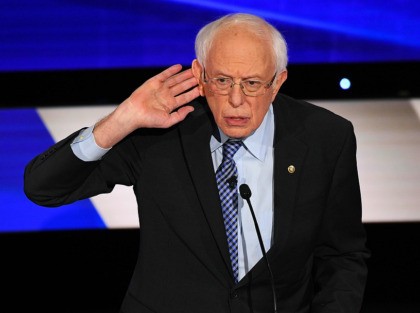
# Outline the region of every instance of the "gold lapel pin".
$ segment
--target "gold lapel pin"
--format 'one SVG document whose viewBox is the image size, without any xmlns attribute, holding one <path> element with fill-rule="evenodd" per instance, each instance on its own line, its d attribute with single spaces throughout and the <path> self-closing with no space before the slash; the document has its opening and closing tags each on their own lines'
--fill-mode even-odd
<svg viewBox="0 0 420 313">
<path fill-rule="evenodd" d="M 291 165 L 289 166 L 288 167 L 288 171 L 291 175 L 292 174 L 294 173 L 296 169 L 295 170 L 295 166 Z"/>
</svg>

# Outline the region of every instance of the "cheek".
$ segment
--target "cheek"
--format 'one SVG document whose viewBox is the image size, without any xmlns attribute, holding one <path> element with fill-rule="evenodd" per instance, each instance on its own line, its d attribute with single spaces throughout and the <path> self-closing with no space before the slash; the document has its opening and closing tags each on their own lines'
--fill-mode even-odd
<svg viewBox="0 0 420 313">
<path fill-rule="evenodd" d="M 213 99 L 209 99 L 209 97 L 207 97 L 207 102 L 214 118 L 217 122 L 220 118 L 221 114 L 221 107 L 223 107 L 219 104 L 216 104 L 216 102 L 211 100 L 215 100 Z"/>
<path fill-rule="evenodd" d="M 254 123 L 259 125 L 261 123 L 265 116 L 268 110 L 271 103 L 270 98 L 267 99 L 267 100 L 263 102 L 253 103 L 252 109 L 253 113 L 253 117 Z"/>
</svg>

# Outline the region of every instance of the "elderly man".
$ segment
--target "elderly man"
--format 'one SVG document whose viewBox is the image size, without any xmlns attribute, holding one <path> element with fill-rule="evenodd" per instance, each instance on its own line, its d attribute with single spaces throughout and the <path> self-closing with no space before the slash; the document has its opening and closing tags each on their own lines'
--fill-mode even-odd
<svg viewBox="0 0 420 313">
<path fill-rule="evenodd" d="M 231 14 L 207 25 L 198 33 L 196 41 L 196 56 L 191 69 L 181 72 L 181 65 L 175 65 L 147 81 L 136 90 L 109 115 L 95 125 L 76 132 L 30 162 L 25 171 L 25 192 L 32 201 L 44 206 L 59 206 L 102 193 L 111 192 L 116 183 L 132 186 L 137 198 L 139 216 L 141 223 L 138 261 L 120 310 L 126 313 L 154 312 L 205 313 L 239 312 L 358 312 L 361 306 L 367 272 L 364 259 L 369 255 L 365 245 L 365 234 L 361 220 L 361 203 L 357 169 L 355 136 L 350 122 L 326 110 L 278 93 L 287 76 L 287 56 L 285 40 L 277 30 L 261 18 L 246 14 Z M 238 186 L 248 186 L 254 196 L 247 202 L 238 196 Z M 252 208 L 257 219 L 254 225 Z"/>
</svg>

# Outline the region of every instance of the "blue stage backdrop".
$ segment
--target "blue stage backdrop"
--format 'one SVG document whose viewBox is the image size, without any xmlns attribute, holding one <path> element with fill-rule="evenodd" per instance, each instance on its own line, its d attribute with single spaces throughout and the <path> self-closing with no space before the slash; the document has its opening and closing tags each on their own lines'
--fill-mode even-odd
<svg viewBox="0 0 420 313">
<path fill-rule="evenodd" d="M 202 25 L 226 13 L 237 12 L 255 13 L 275 24 L 289 43 L 291 63 L 328 63 L 394 61 L 420 61 L 420 0 L 349 0 L 345 1 L 327 0 L 287 0 L 235 1 L 231 0 L 211 1 L 177 0 L 71 0 L 64 1 L 48 0 L 0 0 L 0 71 L 68 69 L 92 69 L 138 67 L 160 67 L 178 63 L 189 65 L 194 57 L 193 44 L 196 33 Z"/>
</svg>

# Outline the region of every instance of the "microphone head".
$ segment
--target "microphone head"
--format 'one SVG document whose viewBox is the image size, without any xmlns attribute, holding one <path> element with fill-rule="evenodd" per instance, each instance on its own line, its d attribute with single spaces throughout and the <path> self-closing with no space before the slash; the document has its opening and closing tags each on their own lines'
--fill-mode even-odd
<svg viewBox="0 0 420 313">
<path fill-rule="evenodd" d="M 240 194 L 242 198 L 246 200 L 250 198 L 252 194 L 250 189 L 248 185 L 246 184 L 241 184 L 239 188 Z"/>
</svg>

